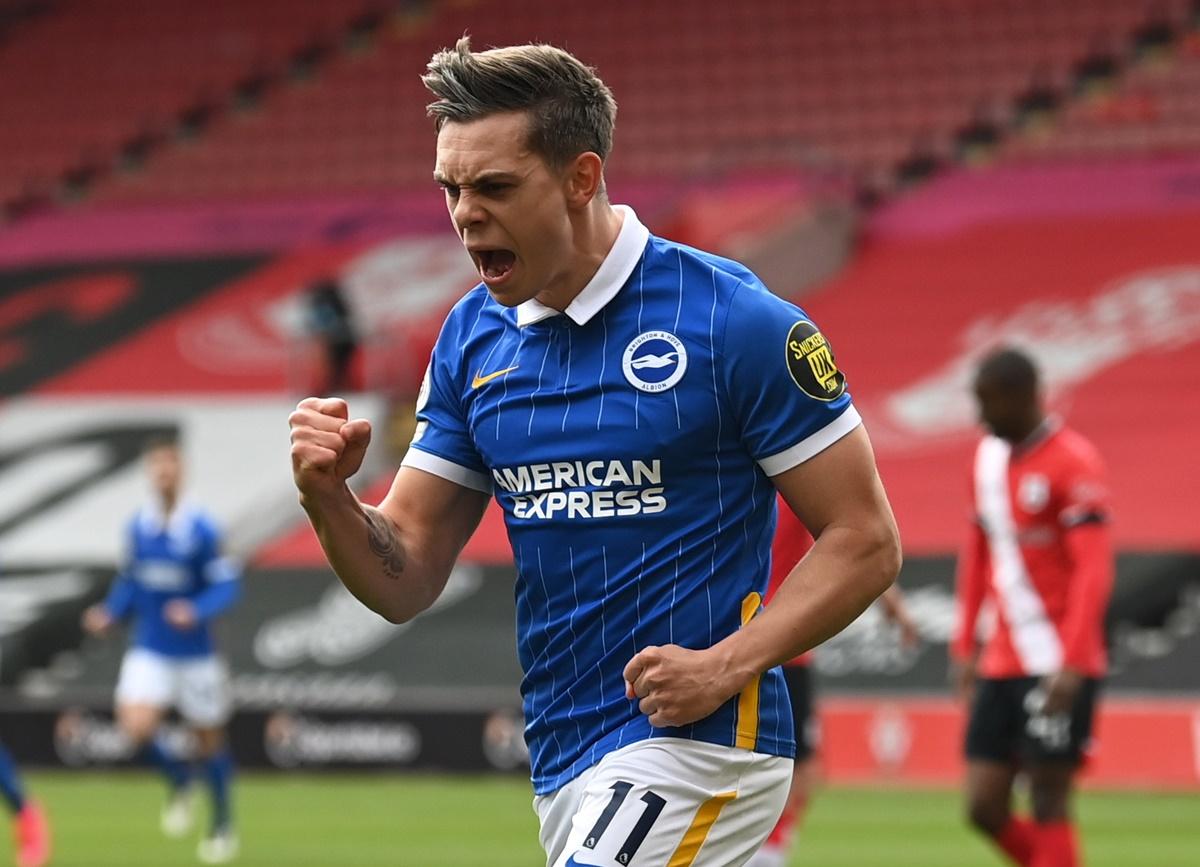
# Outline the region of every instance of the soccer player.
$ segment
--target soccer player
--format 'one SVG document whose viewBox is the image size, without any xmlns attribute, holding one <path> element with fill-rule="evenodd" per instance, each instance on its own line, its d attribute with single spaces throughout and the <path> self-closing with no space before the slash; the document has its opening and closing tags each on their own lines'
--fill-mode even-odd
<svg viewBox="0 0 1200 867">
<path fill-rule="evenodd" d="M 192 822 L 191 768 L 157 737 L 166 713 L 174 706 L 191 730 L 199 760 L 213 799 L 211 829 L 200 841 L 197 853 L 202 863 L 227 863 L 235 858 L 239 847 L 231 816 L 230 793 L 233 765 L 223 729 L 232 709 L 225 666 L 214 650 L 209 624 L 236 602 L 240 591 L 238 570 L 222 555 L 220 534 L 211 518 L 197 506 L 182 498 L 183 466 L 179 443 L 170 439 L 154 439 L 145 450 L 145 466 L 155 497 L 135 513 L 127 529 L 127 561 L 104 601 L 85 611 L 83 627 L 95 636 L 105 635 L 115 623 L 131 617 L 135 620 L 131 643 L 122 664 L 115 694 L 117 724 L 145 759 L 160 770 L 169 784 L 169 797 L 160 819 L 164 833 L 175 838 L 187 834 Z"/>
<path fill-rule="evenodd" d="M 989 431 L 976 450 L 973 473 L 975 521 L 958 569 L 958 625 L 951 647 L 960 694 L 972 704 L 966 740 L 968 812 L 971 824 L 994 841 L 1013 863 L 1035 867 L 1073 867 L 1081 862 L 1071 815 L 1072 783 L 1089 739 L 1100 679 L 1107 668 L 1103 624 L 1114 575 L 1105 467 L 1091 443 L 1043 411 L 1036 368 L 1026 353 L 1005 347 L 983 358 L 973 384 L 982 424 Z M 1014 776 L 1021 771 L 1028 775 L 1033 817 L 1014 816 L 1011 805 Z M 980 654 L 976 642 L 976 622 L 985 599 L 991 603 L 995 625 Z"/>
<path fill-rule="evenodd" d="M 21 776 L 11 755 L 4 746 L 0 743 L 0 791 L 14 818 L 14 836 L 16 844 L 16 867 L 40 867 L 48 863 L 50 855 L 50 831 L 46 815 L 38 803 L 26 795 Z"/>
<path fill-rule="evenodd" d="M 434 602 L 492 493 L 502 506 L 515 556 L 518 651 L 537 811 L 548 865 L 730 866 L 743 864 L 771 830 L 787 796 L 794 746 L 780 664 L 841 630 L 893 581 L 900 560 L 897 533 L 866 436 L 827 339 L 801 310 L 773 295 L 742 265 L 650 235 L 631 209 L 609 204 L 602 171 L 612 143 L 616 103 L 593 71 L 564 51 L 536 44 L 473 53 L 466 38 L 432 58 L 424 81 L 437 99 L 429 108 L 438 128 L 434 178 L 442 188 L 453 225 L 482 279 L 447 316 L 418 401 L 418 429 L 388 494 L 377 508 L 360 503 L 346 485 L 367 450 L 371 427 L 337 398 L 307 398 L 291 416 L 293 472 L 303 505 L 340 580 L 364 603 L 391 621 L 406 622 Z M 766 611 L 762 611 L 777 489 L 814 535 L 815 546 Z"/>
<path fill-rule="evenodd" d="M 747 867 L 782 867 L 786 864 L 796 836 L 820 779 L 818 752 L 821 731 L 816 709 L 816 699 L 811 670 L 812 653 L 806 653 L 784 664 L 782 668 L 791 705 L 796 746 L 795 764 L 788 797 L 781 815 L 762 847 L 747 863 Z M 764 604 L 770 606 L 776 592 L 812 545 L 811 536 L 790 510 L 780 507 L 778 525 L 773 542 L 770 578 Z M 904 604 L 903 593 L 893 584 L 880 597 L 885 617 L 900 630 L 901 641 L 908 648 L 920 643 L 919 633 Z"/>
</svg>

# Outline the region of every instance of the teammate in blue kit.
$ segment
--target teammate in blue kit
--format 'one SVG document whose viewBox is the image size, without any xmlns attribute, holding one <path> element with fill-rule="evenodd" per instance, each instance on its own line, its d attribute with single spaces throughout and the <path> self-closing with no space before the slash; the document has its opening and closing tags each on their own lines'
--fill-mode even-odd
<svg viewBox="0 0 1200 867">
<path fill-rule="evenodd" d="M 126 563 L 104 602 L 85 611 L 84 628 L 93 635 L 104 635 L 117 622 L 133 617 L 132 641 L 122 664 L 115 695 L 117 721 L 124 734 L 167 779 L 171 793 L 162 815 L 162 830 L 171 837 L 186 835 L 192 823 L 191 767 L 157 739 L 165 714 L 174 706 L 193 731 L 198 757 L 212 795 L 212 825 L 199 844 L 198 856 L 204 863 L 227 863 L 235 858 L 239 847 L 231 816 L 230 793 L 233 765 L 223 730 L 232 709 L 225 663 L 214 653 L 209 624 L 236 602 L 239 595 L 239 572 L 220 552 L 220 533 L 204 511 L 180 497 L 183 471 L 179 443 L 169 439 L 155 439 L 146 448 L 145 465 L 155 496 L 133 518 L 128 526 Z"/>
<path fill-rule="evenodd" d="M 482 279 L 450 312 L 436 345 L 417 406 L 418 430 L 389 493 L 377 508 L 361 504 L 346 485 L 367 450 L 371 427 L 335 398 L 303 400 L 291 417 L 294 481 L 331 564 L 354 595 L 390 621 L 405 622 L 433 603 L 492 494 L 503 509 L 517 564 L 518 651 L 537 811 L 548 865 L 727 866 L 744 864 L 769 833 L 787 797 L 794 748 L 788 698 L 778 665 L 841 630 L 893 581 L 900 561 L 896 530 L 867 439 L 827 339 L 800 309 L 771 294 L 746 267 L 651 235 L 629 208 L 609 205 L 602 171 L 612 143 L 616 103 L 594 72 L 558 48 L 528 45 L 473 53 L 466 38 L 432 58 L 426 78 L 438 132 L 435 171 L 454 225 Z M 762 610 L 778 489 L 817 540 L 766 610 Z"/>
</svg>

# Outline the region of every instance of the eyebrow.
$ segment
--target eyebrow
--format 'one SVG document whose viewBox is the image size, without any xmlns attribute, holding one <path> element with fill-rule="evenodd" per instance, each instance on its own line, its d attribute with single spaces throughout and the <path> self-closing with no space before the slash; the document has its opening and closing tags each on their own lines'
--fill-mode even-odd
<svg viewBox="0 0 1200 867">
<path fill-rule="evenodd" d="M 455 182 L 435 169 L 433 176 L 434 180 L 439 184 L 449 186 L 466 187 L 477 186 L 483 183 L 492 182 L 518 182 L 522 176 L 512 172 L 501 170 L 492 170 L 483 172 L 474 178 L 463 182 Z"/>
</svg>

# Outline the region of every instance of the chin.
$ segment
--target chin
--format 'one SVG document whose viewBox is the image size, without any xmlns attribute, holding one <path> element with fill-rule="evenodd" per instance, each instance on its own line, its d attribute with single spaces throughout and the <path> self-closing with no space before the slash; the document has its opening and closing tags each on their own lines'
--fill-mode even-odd
<svg viewBox="0 0 1200 867">
<path fill-rule="evenodd" d="M 503 306 L 513 308 L 524 302 L 526 298 L 518 292 L 514 291 L 509 287 L 504 287 L 500 289 L 493 289 L 485 286 L 491 296 L 495 301 Z"/>
<path fill-rule="evenodd" d="M 528 281 L 517 279 L 510 279 L 497 286 L 491 286 L 485 285 L 492 297 L 499 303 L 507 307 L 514 307 L 536 296 L 536 291 L 531 289 Z"/>
</svg>

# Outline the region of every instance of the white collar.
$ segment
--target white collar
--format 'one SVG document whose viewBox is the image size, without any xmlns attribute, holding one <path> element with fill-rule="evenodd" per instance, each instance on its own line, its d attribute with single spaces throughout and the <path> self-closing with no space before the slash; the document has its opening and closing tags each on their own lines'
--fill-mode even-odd
<svg viewBox="0 0 1200 867">
<path fill-rule="evenodd" d="M 579 325 L 584 325 L 611 301 L 626 282 L 642 255 L 649 237 L 649 231 L 638 219 L 634 211 L 626 205 L 615 205 L 613 209 L 622 213 L 624 217 L 620 231 L 613 245 L 593 277 L 562 312 Z M 561 312 L 551 308 L 534 299 L 529 299 L 516 307 L 517 324 L 522 327 L 557 315 Z"/>
</svg>

